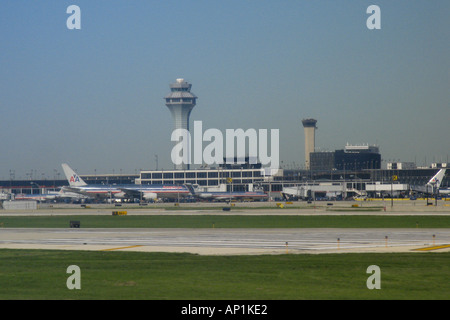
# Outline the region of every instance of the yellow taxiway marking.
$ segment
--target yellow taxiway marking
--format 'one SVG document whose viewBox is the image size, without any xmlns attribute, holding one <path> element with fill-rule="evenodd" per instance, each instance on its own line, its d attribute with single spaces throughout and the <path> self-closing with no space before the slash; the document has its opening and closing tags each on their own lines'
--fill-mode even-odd
<svg viewBox="0 0 450 320">
<path fill-rule="evenodd" d="M 448 245 L 434 246 L 430 247 L 415 249 L 415 251 L 428 251 L 441 249 L 445 248 L 449 248 L 450 246 L 450 244 Z"/>
<path fill-rule="evenodd" d="M 133 245 L 135 246 L 130 246 L 122 247 L 114 248 L 99 250 L 102 251 L 109 251 L 118 250 L 132 248 L 138 247 L 142 247 L 142 245 Z"/>
</svg>

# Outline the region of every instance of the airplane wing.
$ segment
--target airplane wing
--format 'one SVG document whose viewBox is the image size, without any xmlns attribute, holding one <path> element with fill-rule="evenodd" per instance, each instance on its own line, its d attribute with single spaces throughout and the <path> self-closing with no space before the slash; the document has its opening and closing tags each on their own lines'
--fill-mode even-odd
<svg viewBox="0 0 450 320">
<path fill-rule="evenodd" d="M 84 190 L 76 187 L 67 186 L 63 186 L 62 188 L 61 186 L 61 190 L 64 192 L 71 192 L 85 195 L 88 193 L 84 191 L 86 190 Z"/>
<path fill-rule="evenodd" d="M 120 188 L 117 189 L 121 190 L 126 196 L 131 197 L 137 198 L 140 197 L 143 193 L 143 192 L 137 189 L 132 189 L 120 187 Z"/>
<path fill-rule="evenodd" d="M 61 187 L 61 188 L 59 197 L 74 198 L 79 198 L 84 199 L 88 198 L 93 199 L 95 198 L 95 194 L 92 194 L 83 189 L 75 187 L 65 186 Z"/>
<path fill-rule="evenodd" d="M 66 188 L 62 187 L 59 192 L 56 193 L 58 198 L 80 199 L 84 199 L 91 198 L 91 197 L 85 194 L 78 192 L 74 192 L 67 189 L 67 186 Z"/>
<path fill-rule="evenodd" d="M 157 199 L 159 195 L 155 192 L 145 192 L 145 191 L 138 188 L 131 188 L 121 187 L 123 188 L 118 188 L 124 193 L 124 197 L 129 198 L 141 198 L 147 200 L 153 199 Z"/>
</svg>

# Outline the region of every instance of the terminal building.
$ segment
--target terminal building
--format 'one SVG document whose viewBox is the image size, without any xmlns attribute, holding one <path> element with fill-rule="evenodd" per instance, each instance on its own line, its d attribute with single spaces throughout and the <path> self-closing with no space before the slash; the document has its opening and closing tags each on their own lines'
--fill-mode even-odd
<svg viewBox="0 0 450 320">
<path fill-rule="evenodd" d="M 310 152 L 310 164 L 311 170 L 316 171 L 339 170 L 345 171 L 346 170 L 350 171 L 368 169 L 381 169 L 381 155 L 377 146 L 363 145 L 347 145 L 341 150 L 337 150 L 333 152 Z"/>
<path fill-rule="evenodd" d="M 218 167 L 209 168 L 209 167 L 187 170 L 148 170 L 140 172 L 140 176 L 136 181 L 137 184 L 190 184 L 197 185 L 205 190 L 214 190 L 218 188 L 224 192 L 223 188 L 229 189 L 233 187 L 233 191 L 253 191 L 256 186 L 260 186 L 273 180 L 274 178 L 271 174 L 270 170 L 263 168 L 260 163 L 250 163 L 247 156 L 244 163 L 240 164 L 230 164 L 225 162 Z M 278 170 L 276 177 L 282 177 L 284 170 Z"/>
<path fill-rule="evenodd" d="M 261 188 L 271 196 L 273 200 L 282 199 L 282 192 L 288 190 L 297 190 L 304 193 L 313 190 L 316 197 L 349 197 L 353 195 L 368 194 L 381 197 L 383 189 L 387 192 L 392 189 L 396 192 L 395 196 L 408 196 L 408 186 L 415 185 L 425 185 L 437 172 L 441 167 L 448 168 L 447 164 L 440 164 L 435 167 L 408 169 L 382 169 L 360 168 L 349 170 L 324 170 L 280 169 L 275 176 L 271 172 L 263 168 L 229 168 L 225 167 L 184 170 L 144 170 L 137 174 L 110 175 L 112 174 L 80 175 L 88 184 L 116 185 L 121 184 L 183 184 L 188 183 L 199 186 L 199 190 L 236 191 L 254 191 Z M 15 180 L 11 179 L 0 181 L 0 194 L 7 199 L 7 194 L 44 194 L 55 191 L 68 184 L 67 179 L 29 180 Z M 441 184 L 441 188 L 448 188 L 450 184 L 450 170 L 448 170 Z M 396 180 L 391 179 L 395 176 Z"/>
</svg>

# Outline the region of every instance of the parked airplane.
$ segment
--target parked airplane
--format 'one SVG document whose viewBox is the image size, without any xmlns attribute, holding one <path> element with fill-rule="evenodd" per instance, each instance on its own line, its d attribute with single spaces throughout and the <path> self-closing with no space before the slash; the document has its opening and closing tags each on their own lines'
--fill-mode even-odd
<svg viewBox="0 0 450 320">
<path fill-rule="evenodd" d="M 145 200 L 156 199 L 175 199 L 185 197 L 191 195 L 190 191 L 187 187 L 183 185 L 167 184 L 156 184 L 152 185 L 131 185 L 121 186 L 119 189 L 123 192 L 115 195 L 116 197 L 123 198 L 141 198 Z"/>
<path fill-rule="evenodd" d="M 411 185 L 411 190 L 414 191 L 423 193 L 428 194 L 436 194 L 437 192 L 440 194 L 450 194 L 450 190 L 446 189 L 442 189 L 442 190 L 439 189 L 442 182 L 445 176 L 446 169 L 440 169 L 426 184 L 421 186 L 417 186 Z"/>
<path fill-rule="evenodd" d="M 215 191 L 207 192 L 196 192 L 193 186 L 188 184 L 187 186 L 194 197 L 198 199 L 209 200 L 221 201 L 240 200 L 249 200 L 264 199 L 268 199 L 268 195 L 262 191 L 258 191 L 250 192 L 252 191 L 238 192 Z"/>
<path fill-rule="evenodd" d="M 90 198 L 89 196 L 81 194 L 82 193 L 72 192 L 67 190 L 63 187 L 57 192 L 48 192 L 55 195 L 57 199 L 63 200 L 78 201 L 85 201 L 85 200 Z"/>
<path fill-rule="evenodd" d="M 20 193 L 22 194 L 18 194 L 14 195 L 14 200 L 35 200 L 40 201 L 55 200 L 57 197 L 57 195 L 53 194 L 26 194 Z"/>
<path fill-rule="evenodd" d="M 3 200 L 10 200 L 11 198 L 11 194 L 9 193 L 1 192 L 0 195 L 0 201 Z"/>
<path fill-rule="evenodd" d="M 66 191 L 76 192 L 96 198 L 107 198 L 130 199 L 136 198 L 146 200 L 150 200 L 160 198 L 171 198 L 184 197 L 191 194 L 189 190 L 186 186 L 182 185 L 165 184 L 151 185 L 124 184 L 122 185 L 89 185 L 65 163 L 62 166 L 67 179 L 69 183 L 69 187 L 64 187 Z"/>
<path fill-rule="evenodd" d="M 62 189 L 63 192 L 72 192 L 77 193 L 94 198 L 107 198 L 114 197 L 114 195 L 123 192 L 117 188 L 112 186 L 98 185 L 89 185 L 74 171 L 66 163 L 62 163 L 62 167 L 66 177 L 69 183 L 69 187 L 64 186 Z"/>
</svg>

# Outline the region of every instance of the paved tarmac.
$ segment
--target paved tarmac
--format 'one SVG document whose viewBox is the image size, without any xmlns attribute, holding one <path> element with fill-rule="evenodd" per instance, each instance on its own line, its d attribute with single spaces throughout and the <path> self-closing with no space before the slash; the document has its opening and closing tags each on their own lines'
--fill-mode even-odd
<svg viewBox="0 0 450 320">
<path fill-rule="evenodd" d="M 0 248 L 33 248 L 73 250 L 146 251 L 190 252 L 200 254 L 269 254 L 302 253 L 357 252 L 390 252 L 409 251 L 426 247 L 446 245 L 450 244 L 450 229 L 329 229 L 325 228 L 311 229 L 90 229 L 52 229 L 8 228 L 0 230 Z M 450 246 L 439 250 L 450 250 Z"/>
<path fill-rule="evenodd" d="M 69 229 L 0 228 L 0 248 L 34 248 L 72 250 L 170 252 L 186 252 L 211 255 L 242 254 L 271 254 L 373 252 L 422 252 L 416 249 L 438 252 L 450 251 L 450 229 L 352 229 L 348 228 L 338 229 L 323 228 L 311 229 L 160 229 Z M 394 215 L 450 215 L 450 207 L 445 206 L 449 202 L 441 202 L 440 206 L 432 207 L 416 203 L 403 203 L 377 212 L 346 210 L 351 204 L 340 202 L 335 207 L 339 211 L 333 211 L 326 205 L 297 209 L 286 207 L 282 209 L 269 209 L 266 204 L 256 204 L 266 208 L 256 209 L 242 207 L 255 204 L 240 204 L 230 211 L 214 210 L 194 210 L 211 204 L 184 205 L 187 210 L 165 210 L 164 206 L 152 206 L 136 209 L 126 206 L 117 208 L 109 206 L 97 205 L 87 209 L 78 206 L 66 207 L 42 207 L 38 210 L 26 211 L 0 210 L 0 216 L 55 215 L 91 214 L 111 215 L 113 210 L 127 210 L 128 215 L 139 214 L 239 214 L 260 215 L 264 214 L 301 215 L 359 214 Z M 173 208 L 174 204 L 166 204 L 168 208 Z M 218 206 L 227 206 L 224 204 L 212 204 Z M 299 206 L 299 202 L 292 205 Z"/>
<path fill-rule="evenodd" d="M 233 214 L 250 215 L 278 214 L 289 215 L 328 215 L 332 214 L 347 215 L 364 215 L 368 214 L 387 215 L 420 215 L 429 214 L 450 215 L 450 201 L 438 200 L 436 206 L 434 200 L 429 199 L 427 206 L 427 200 L 396 200 L 392 202 L 388 200 L 362 201 L 318 201 L 310 203 L 302 201 L 288 203 L 284 202 L 240 202 L 234 203 L 230 211 L 223 211 L 219 209 L 230 207 L 227 203 L 220 202 L 190 203 L 182 203 L 178 205 L 171 203 L 153 203 L 142 206 L 135 204 L 123 204 L 116 206 L 109 204 L 89 204 L 85 205 L 69 204 L 40 204 L 37 210 L 10 210 L 0 209 L 0 216 L 43 215 L 111 215 L 112 211 L 126 210 L 128 215 L 181 215 L 185 214 L 190 215 L 194 214 L 227 215 Z M 279 204 L 284 208 L 278 208 Z M 359 206 L 354 208 L 351 206 Z"/>
</svg>

